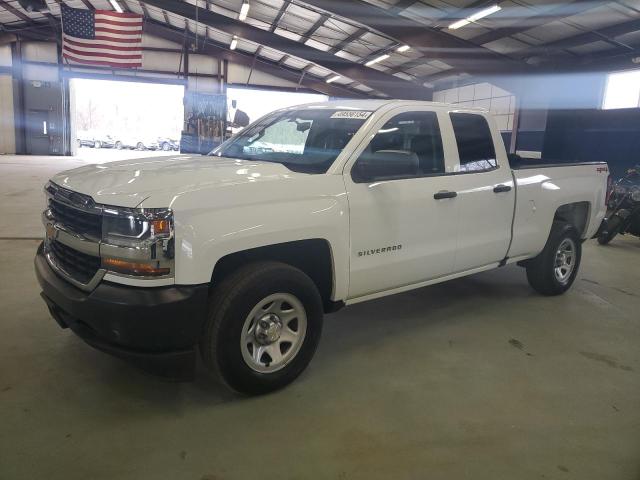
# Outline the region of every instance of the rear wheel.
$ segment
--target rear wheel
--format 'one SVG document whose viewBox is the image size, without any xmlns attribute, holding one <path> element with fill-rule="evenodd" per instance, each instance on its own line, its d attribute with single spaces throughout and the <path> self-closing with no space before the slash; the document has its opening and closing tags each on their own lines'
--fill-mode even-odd
<svg viewBox="0 0 640 480">
<path fill-rule="evenodd" d="M 136 146 L 136 149 L 139 150 L 144 150 L 144 144 L 142 142 L 138 142 Z"/>
<path fill-rule="evenodd" d="M 102 145 L 101 141 L 95 141 L 94 144 L 94 148 L 99 149 L 103 146 Z"/>
<path fill-rule="evenodd" d="M 115 146 L 116 149 L 121 150 L 123 147 L 123 145 L 121 141 L 116 141 Z"/>
<path fill-rule="evenodd" d="M 613 216 L 608 219 L 604 229 L 598 237 L 598 244 L 605 245 L 611 242 L 612 239 L 618 234 L 622 224 L 622 219 L 617 216 Z"/>
<path fill-rule="evenodd" d="M 532 288 L 543 295 L 558 295 L 567 291 L 573 283 L 577 275 L 581 259 L 581 241 L 576 228 L 565 222 L 557 221 L 553 223 L 551 232 L 544 249 L 538 256 L 528 261 L 526 265 L 527 278 Z"/>
<path fill-rule="evenodd" d="M 162 143 L 162 150 L 165 151 L 169 151 L 171 148 L 170 144 L 166 142 Z"/>
<path fill-rule="evenodd" d="M 262 394 L 284 387 L 290 383 L 306 368 L 314 354 L 320 338 L 323 319 L 323 313 L 321 297 L 313 281 L 299 269 L 279 262 L 257 262 L 240 268 L 223 280 L 212 295 L 209 317 L 200 346 L 203 361 L 208 370 L 236 391 L 251 395 Z"/>
</svg>

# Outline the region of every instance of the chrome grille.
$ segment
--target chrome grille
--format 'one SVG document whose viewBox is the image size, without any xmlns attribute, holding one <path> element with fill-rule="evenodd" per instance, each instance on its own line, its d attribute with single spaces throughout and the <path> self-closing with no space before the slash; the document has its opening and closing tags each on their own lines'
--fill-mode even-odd
<svg viewBox="0 0 640 480">
<path fill-rule="evenodd" d="M 52 197 L 49 201 L 49 206 L 53 219 L 70 230 L 78 234 L 94 238 L 98 241 L 102 235 L 102 217 L 100 214 L 87 212 L 68 205 Z"/>
<path fill-rule="evenodd" d="M 54 240 L 48 243 L 47 249 L 53 258 L 56 265 L 75 280 L 83 284 L 88 284 L 94 277 L 100 268 L 101 264 L 100 258 L 82 253 L 72 248 Z"/>
</svg>

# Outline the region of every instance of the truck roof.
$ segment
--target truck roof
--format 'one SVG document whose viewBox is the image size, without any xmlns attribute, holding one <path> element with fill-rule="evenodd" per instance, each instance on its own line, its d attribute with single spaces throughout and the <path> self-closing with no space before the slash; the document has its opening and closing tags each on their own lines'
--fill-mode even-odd
<svg viewBox="0 0 640 480">
<path fill-rule="evenodd" d="M 412 100 L 382 99 L 363 99 L 361 100 L 335 100 L 324 102 L 318 102 L 298 105 L 284 109 L 287 110 L 305 108 L 347 109 L 368 110 L 374 111 L 389 105 L 422 105 L 434 108 L 441 108 L 449 110 L 452 108 L 463 110 L 487 111 L 483 109 L 463 106 L 459 105 L 428 101 Z"/>
</svg>

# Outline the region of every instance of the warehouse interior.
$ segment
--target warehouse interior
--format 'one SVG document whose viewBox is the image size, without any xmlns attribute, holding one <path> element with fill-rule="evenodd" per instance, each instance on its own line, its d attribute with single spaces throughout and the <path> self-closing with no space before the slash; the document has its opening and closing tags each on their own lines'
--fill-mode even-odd
<svg viewBox="0 0 640 480">
<path fill-rule="evenodd" d="M 555 478 L 640 479 L 640 322 L 640 240 L 632 234 L 620 236 L 604 247 L 592 238 L 583 243 L 582 266 L 572 290 L 560 297 L 540 297 L 530 290 L 522 269 L 515 265 L 351 306 L 325 318 L 322 342 L 310 367 L 289 387 L 266 396 L 244 397 L 212 382 L 200 364 L 192 382 L 169 382 L 91 348 L 51 319 L 33 270 L 33 257 L 43 237 L 44 184 L 58 172 L 89 165 L 159 156 L 178 163 L 183 155 L 203 155 L 272 110 L 305 103 L 352 99 L 429 101 L 483 109 L 493 114 L 507 152 L 521 160 L 553 163 L 606 162 L 612 183 L 640 163 L 640 0 L 0 0 L 0 301 L 0 478 L 190 479 L 299 478 Z M 91 11 L 120 11 L 143 16 L 141 67 L 129 68 L 73 63 L 63 57 L 61 15 L 64 7 Z"/>
</svg>

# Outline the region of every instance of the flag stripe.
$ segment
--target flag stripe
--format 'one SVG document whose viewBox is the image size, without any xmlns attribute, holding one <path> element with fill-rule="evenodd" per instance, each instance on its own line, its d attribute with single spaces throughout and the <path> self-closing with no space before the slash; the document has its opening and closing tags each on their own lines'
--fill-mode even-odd
<svg viewBox="0 0 640 480">
<path fill-rule="evenodd" d="M 69 60 L 79 63 L 91 65 L 109 66 L 116 67 L 126 68 L 133 67 L 141 67 L 143 62 L 139 61 L 135 61 L 119 62 L 115 60 L 97 60 L 94 58 L 89 58 L 79 57 L 66 53 L 62 55 Z"/>
<path fill-rule="evenodd" d="M 79 47 L 85 49 L 96 49 L 109 47 L 110 50 L 119 51 L 140 51 L 142 47 L 138 46 L 123 46 L 122 44 L 115 42 L 103 41 L 97 42 L 93 40 L 86 41 L 86 40 L 83 41 L 79 39 L 72 39 L 70 36 L 65 39 L 65 44 L 71 45 L 75 47 Z"/>
<path fill-rule="evenodd" d="M 127 30 L 133 29 L 137 29 L 141 30 L 143 25 L 143 21 L 137 22 L 124 22 L 109 20 L 104 20 L 96 19 L 95 22 L 96 26 L 99 25 L 108 25 L 121 27 Z"/>
<path fill-rule="evenodd" d="M 128 53 L 124 54 L 114 53 L 108 50 L 106 51 L 103 49 L 99 51 L 92 51 L 78 50 L 68 46 L 63 47 L 63 52 L 69 52 L 74 55 L 79 55 L 89 57 L 104 57 L 112 59 L 119 59 L 128 60 L 135 59 L 140 60 L 142 57 L 142 52 L 136 53 Z"/>
<path fill-rule="evenodd" d="M 133 36 L 142 34 L 142 29 L 138 27 L 134 30 L 130 31 L 125 28 L 112 28 L 96 26 L 95 29 L 96 34 L 100 33 L 109 34 L 115 34 L 121 36 Z"/>
<path fill-rule="evenodd" d="M 99 43 L 112 46 L 117 46 L 122 45 L 123 47 L 128 44 L 139 44 L 141 43 L 139 38 L 118 38 L 115 36 L 102 36 L 104 35 L 97 36 L 93 39 L 87 39 L 72 37 L 65 35 L 64 34 L 63 39 L 65 42 L 70 40 L 81 43 L 89 45 L 94 45 Z"/>
<path fill-rule="evenodd" d="M 127 12 L 123 12 L 121 13 L 113 11 L 107 10 L 95 10 L 95 12 L 94 12 L 96 16 L 103 16 L 101 15 L 121 18 L 123 19 L 128 18 L 133 18 L 140 19 L 142 16 L 138 14 Z"/>
</svg>

